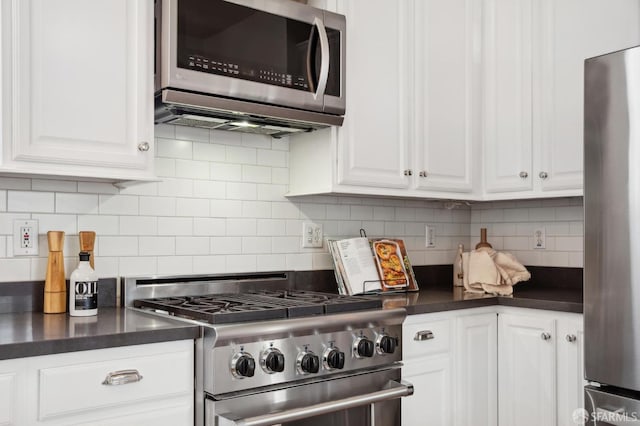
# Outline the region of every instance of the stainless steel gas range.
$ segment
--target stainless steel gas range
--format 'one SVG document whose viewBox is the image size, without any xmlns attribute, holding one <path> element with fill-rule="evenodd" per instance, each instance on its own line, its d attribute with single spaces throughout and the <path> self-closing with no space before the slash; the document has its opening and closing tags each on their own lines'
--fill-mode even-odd
<svg viewBox="0 0 640 426">
<path fill-rule="evenodd" d="M 196 343 L 196 425 L 217 426 L 237 425 L 336 426 L 391 426 L 400 424 L 400 398 L 413 394 L 413 386 L 401 381 L 402 323 L 406 314 L 403 309 L 382 309 L 381 301 L 376 297 L 346 296 L 293 289 L 292 272 L 236 276 L 206 276 L 135 278 L 125 279 L 124 302 L 126 306 L 201 324 L 204 334 Z"/>
</svg>

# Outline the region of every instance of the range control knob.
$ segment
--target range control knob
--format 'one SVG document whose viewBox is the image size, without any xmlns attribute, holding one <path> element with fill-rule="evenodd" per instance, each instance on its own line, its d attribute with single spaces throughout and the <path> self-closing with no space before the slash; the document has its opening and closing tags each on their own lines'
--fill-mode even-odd
<svg viewBox="0 0 640 426">
<path fill-rule="evenodd" d="M 335 369 L 343 369 L 345 362 L 345 354 L 337 348 L 329 348 L 324 352 L 323 359 L 325 368 L 330 370 Z"/>
<path fill-rule="evenodd" d="M 373 357 L 374 353 L 374 342 L 365 337 L 361 337 L 355 340 L 354 347 L 354 353 L 357 358 Z"/>
<path fill-rule="evenodd" d="M 398 339 L 385 334 L 379 336 L 376 342 L 376 349 L 378 353 L 383 354 L 393 354 L 398 346 Z"/>
<path fill-rule="evenodd" d="M 320 366 L 319 357 L 312 352 L 308 351 L 299 354 L 297 361 L 297 367 L 298 371 L 302 374 L 318 373 Z"/>
<path fill-rule="evenodd" d="M 285 361 L 284 355 L 277 349 L 273 348 L 268 348 L 263 354 L 261 358 L 261 365 L 264 371 L 270 374 L 272 373 L 284 371 Z"/>
<path fill-rule="evenodd" d="M 240 378 L 253 377 L 255 372 L 255 361 L 253 357 L 248 353 L 244 352 L 240 352 L 235 355 L 232 360 L 231 365 L 231 370 L 234 376 Z"/>
</svg>

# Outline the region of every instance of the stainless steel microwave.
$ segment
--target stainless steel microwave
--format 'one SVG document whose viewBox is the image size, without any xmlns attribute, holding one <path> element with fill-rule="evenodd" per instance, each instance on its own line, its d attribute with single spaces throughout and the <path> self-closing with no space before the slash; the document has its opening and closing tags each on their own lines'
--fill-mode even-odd
<svg viewBox="0 0 640 426">
<path fill-rule="evenodd" d="M 346 20 L 344 16 L 288 0 L 156 0 L 155 17 L 156 41 L 156 122 L 265 133 L 275 136 L 342 124 L 345 107 L 345 41 Z"/>
</svg>

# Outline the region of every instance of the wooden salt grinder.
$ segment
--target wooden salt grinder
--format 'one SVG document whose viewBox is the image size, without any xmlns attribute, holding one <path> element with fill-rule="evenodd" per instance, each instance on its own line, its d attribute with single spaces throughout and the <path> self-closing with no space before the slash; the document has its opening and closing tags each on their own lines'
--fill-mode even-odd
<svg viewBox="0 0 640 426">
<path fill-rule="evenodd" d="M 480 248 L 492 248 L 492 245 L 487 242 L 487 229 L 485 228 L 481 228 L 481 239 L 480 241 L 475 247 L 476 250 Z"/>
<path fill-rule="evenodd" d="M 91 268 L 95 270 L 94 263 L 94 248 L 96 233 L 92 231 L 80 231 L 79 234 L 80 247 L 80 251 L 88 252 L 90 255 L 90 264 Z"/>
<path fill-rule="evenodd" d="M 44 304 L 43 309 L 44 313 L 62 313 L 66 312 L 66 303 L 67 295 L 66 290 L 63 251 L 64 231 L 49 231 L 47 235 L 49 250 L 44 292 Z"/>
</svg>

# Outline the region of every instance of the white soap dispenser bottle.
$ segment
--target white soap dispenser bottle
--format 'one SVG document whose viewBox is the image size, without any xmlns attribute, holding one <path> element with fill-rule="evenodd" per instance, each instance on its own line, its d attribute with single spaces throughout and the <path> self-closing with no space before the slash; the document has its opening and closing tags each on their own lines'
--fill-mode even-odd
<svg viewBox="0 0 640 426">
<path fill-rule="evenodd" d="M 90 266 L 90 254 L 87 252 L 80 252 L 79 257 L 80 261 L 78 267 L 72 273 L 70 277 L 69 296 L 69 314 L 72 316 L 88 316 L 97 315 L 98 277 L 96 273 Z"/>
</svg>

